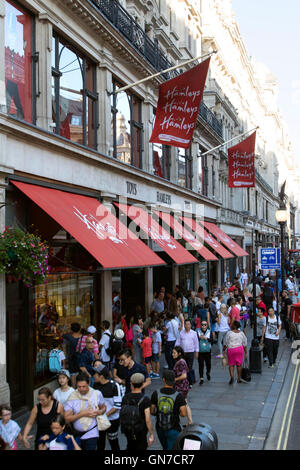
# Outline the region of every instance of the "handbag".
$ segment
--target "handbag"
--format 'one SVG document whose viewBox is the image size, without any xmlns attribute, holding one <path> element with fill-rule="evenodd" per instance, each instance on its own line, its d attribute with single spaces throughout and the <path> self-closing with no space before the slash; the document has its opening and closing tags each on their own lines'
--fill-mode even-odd
<svg viewBox="0 0 300 470">
<path fill-rule="evenodd" d="M 251 374 L 248 365 L 248 361 L 246 360 L 244 360 L 243 363 L 241 377 L 244 381 L 249 382 L 251 381 Z"/>
<path fill-rule="evenodd" d="M 200 339 L 199 346 L 199 352 L 201 353 L 205 353 L 210 352 L 211 348 L 211 346 L 209 340 Z"/>
<path fill-rule="evenodd" d="M 111 423 L 108 418 L 106 414 L 107 413 L 103 413 L 105 414 L 99 415 L 96 417 L 98 430 L 100 431 L 104 431 L 111 427 Z"/>
</svg>

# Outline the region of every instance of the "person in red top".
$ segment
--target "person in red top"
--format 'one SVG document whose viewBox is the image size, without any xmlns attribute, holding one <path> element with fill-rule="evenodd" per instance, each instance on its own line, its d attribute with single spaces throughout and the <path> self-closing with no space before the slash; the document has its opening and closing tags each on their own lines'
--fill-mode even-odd
<svg viewBox="0 0 300 470">
<path fill-rule="evenodd" d="M 264 312 L 264 316 L 267 317 L 267 309 L 265 303 L 259 298 L 257 299 L 256 300 L 256 304 L 257 308 L 261 308 Z"/>
<path fill-rule="evenodd" d="M 151 370 L 150 371 L 150 366 L 152 355 L 152 339 L 150 336 L 149 330 L 144 328 L 143 333 L 143 339 L 141 343 L 141 346 L 144 363 L 147 369 L 148 374 L 150 374 Z"/>
<path fill-rule="evenodd" d="M 231 309 L 228 315 L 228 323 L 230 327 L 234 321 L 236 321 L 240 322 L 240 311 L 238 307 L 236 305 L 236 300 L 234 299 L 232 299 L 231 304 Z"/>
</svg>

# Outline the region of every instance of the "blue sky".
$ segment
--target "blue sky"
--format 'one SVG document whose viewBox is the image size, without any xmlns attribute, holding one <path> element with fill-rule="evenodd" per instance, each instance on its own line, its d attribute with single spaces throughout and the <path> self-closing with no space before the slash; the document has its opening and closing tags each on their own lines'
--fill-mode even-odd
<svg viewBox="0 0 300 470">
<path fill-rule="evenodd" d="M 300 36 L 300 28 L 299 24 L 300 14 L 300 0 L 259 0 L 232 0 L 233 7 L 240 30 L 249 55 L 266 64 L 279 81 L 279 92 L 278 105 L 288 126 L 295 155 L 300 164 L 300 62 L 299 58 Z"/>
</svg>

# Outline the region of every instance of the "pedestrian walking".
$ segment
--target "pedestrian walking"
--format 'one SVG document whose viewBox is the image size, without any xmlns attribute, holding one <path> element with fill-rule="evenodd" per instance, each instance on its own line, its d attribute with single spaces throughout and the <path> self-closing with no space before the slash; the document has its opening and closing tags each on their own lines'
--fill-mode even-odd
<svg viewBox="0 0 300 470">
<path fill-rule="evenodd" d="M 106 320 L 103 320 L 102 325 L 103 332 L 99 343 L 99 356 L 102 363 L 110 370 L 111 354 L 110 346 L 112 335 L 111 337 L 112 334 L 109 328 L 110 328 L 110 322 Z"/>
<path fill-rule="evenodd" d="M 188 379 L 188 374 L 189 370 L 186 362 L 183 349 L 179 346 L 176 346 L 173 348 L 172 355 L 175 363 L 174 368 L 175 378 L 175 382 L 174 389 L 179 392 L 183 395 L 186 401 L 187 410 L 188 424 L 192 424 L 192 414 L 189 406 L 187 402 L 187 397 L 190 387 Z"/>
<path fill-rule="evenodd" d="M 240 281 L 241 279 L 242 290 L 245 289 L 248 284 L 248 275 L 245 269 L 242 270 Z"/>
<path fill-rule="evenodd" d="M 285 329 L 286 335 L 286 339 L 290 339 L 290 328 L 289 324 L 291 313 L 292 300 L 290 298 L 287 291 L 283 289 L 281 297 L 281 317 L 283 325 Z"/>
<path fill-rule="evenodd" d="M 77 388 L 70 396 L 64 408 L 64 416 L 67 424 L 72 424 L 75 437 L 80 437 L 81 441 L 81 448 L 84 450 L 96 450 L 98 442 L 99 434 L 96 417 L 106 413 L 106 408 L 102 393 L 100 391 L 92 389 L 89 385 L 89 377 L 85 374 L 78 374 L 76 381 Z"/>
<path fill-rule="evenodd" d="M 131 392 L 131 384 L 130 379 L 132 375 L 136 373 L 140 373 L 144 375 L 145 379 L 143 383 L 142 390 L 144 394 L 145 388 L 151 384 L 151 380 L 145 366 L 134 361 L 130 350 L 126 348 L 120 356 L 119 360 L 120 364 L 124 366 L 125 378 L 123 384 L 126 385 L 126 394 Z"/>
<path fill-rule="evenodd" d="M 143 451 L 153 444 L 154 438 L 152 423 L 150 413 L 151 403 L 150 398 L 143 393 L 145 386 L 145 376 L 140 373 L 134 373 L 130 378 L 131 392 L 125 395 L 123 399 L 120 414 L 121 432 L 126 435 L 127 443 L 127 451 Z M 149 438 L 146 437 L 149 432 Z"/>
<path fill-rule="evenodd" d="M 95 382 L 94 389 L 99 390 L 102 394 L 106 408 L 106 415 L 112 425 L 106 431 L 99 431 L 99 437 L 97 451 L 104 451 L 106 444 L 106 437 L 107 437 L 112 451 L 119 451 L 120 449 L 118 438 L 118 431 L 120 423 L 120 419 L 119 418 L 122 400 L 122 393 L 119 385 L 110 378 L 109 370 L 104 365 L 94 369 L 94 376 Z"/>
<path fill-rule="evenodd" d="M 85 342 L 85 347 L 80 354 L 79 361 L 79 368 L 80 372 L 86 374 L 91 380 L 93 373 L 93 364 L 96 359 L 94 354 L 95 346 L 93 338 L 89 337 L 88 337 Z M 76 384 L 77 382 L 77 377 L 76 379 Z"/>
<path fill-rule="evenodd" d="M 266 349 L 267 356 L 269 361 L 269 367 L 273 368 L 276 363 L 279 345 L 279 336 L 281 329 L 281 321 L 279 316 L 276 316 L 273 307 L 269 307 L 268 311 L 268 315 L 266 319 L 266 326 L 264 326 L 262 334 L 262 339 L 264 342 Z"/>
<path fill-rule="evenodd" d="M 161 332 L 159 330 L 159 323 L 158 321 L 151 324 L 150 325 L 150 330 L 152 334 L 152 371 L 150 374 L 150 378 L 158 379 L 160 376 L 160 363 L 159 361 L 161 356 L 162 344 Z"/>
<path fill-rule="evenodd" d="M 154 391 L 151 397 L 151 414 L 156 417 L 156 431 L 163 450 L 172 450 L 176 440 L 181 431 L 180 417 L 186 417 L 187 415 L 186 402 L 182 394 L 174 389 L 175 381 L 175 375 L 174 371 L 164 370 L 162 379 L 163 383 L 163 387 L 160 390 Z"/>
<path fill-rule="evenodd" d="M 17 422 L 11 419 L 12 415 L 12 408 L 8 405 L 2 405 L 0 408 L 0 436 L 6 444 L 10 450 L 17 450 L 17 439 L 22 440 L 21 429 Z"/>
<path fill-rule="evenodd" d="M 223 342 L 224 338 L 229 330 L 230 330 L 228 314 L 228 310 L 226 304 L 222 304 L 220 308 L 220 309 L 217 321 L 218 323 L 218 342 L 219 354 L 215 357 L 219 358 L 223 358 Z"/>
<path fill-rule="evenodd" d="M 256 328 L 257 326 L 257 338 L 259 341 L 263 350 L 263 359 L 265 363 L 267 360 L 267 356 L 266 349 L 263 338 L 263 331 L 266 325 L 266 317 L 264 316 L 264 312 L 262 308 L 258 308 L 257 311 Z"/>
<path fill-rule="evenodd" d="M 140 315 L 136 315 L 134 319 L 133 326 L 132 325 L 133 345 L 133 355 L 134 361 L 140 364 L 144 363 L 143 362 L 143 358 L 141 346 L 141 342 L 143 338 L 143 320 L 141 316 Z"/>
<path fill-rule="evenodd" d="M 198 358 L 199 370 L 199 374 L 200 380 L 199 385 L 203 385 L 204 381 L 203 377 L 204 373 L 204 362 L 206 366 L 206 374 L 208 382 L 211 378 L 210 374 L 211 370 L 211 332 L 208 328 L 207 322 L 203 321 L 201 325 L 200 333 L 198 331 L 199 345 L 199 353 Z"/>
<path fill-rule="evenodd" d="M 232 298 L 231 301 L 231 306 L 228 310 L 228 322 L 230 327 L 233 323 L 235 321 L 239 323 L 240 323 L 240 311 L 238 307 L 237 308 L 237 303 L 236 299 Z"/>
<path fill-rule="evenodd" d="M 237 321 L 233 321 L 231 325 L 231 329 L 227 333 L 224 339 L 223 354 L 226 352 L 228 360 L 229 371 L 230 375 L 230 379 L 229 384 L 233 384 L 234 380 L 234 368 L 237 367 L 237 382 L 242 384 L 241 376 L 243 359 L 247 357 L 247 338 L 244 333 L 239 330 L 241 324 Z"/>
<path fill-rule="evenodd" d="M 178 322 L 176 321 L 173 313 L 168 312 L 166 322 L 164 327 L 163 328 L 164 333 L 167 335 L 165 346 L 165 358 L 168 365 L 169 370 L 173 370 L 174 364 L 174 362 L 172 356 L 172 351 L 174 347 L 179 334 L 179 331 Z"/>
<path fill-rule="evenodd" d="M 151 370 L 152 348 L 152 338 L 150 337 L 149 330 L 145 328 L 143 330 L 143 338 L 141 342 L 141 346 L 143 358 L 143 363 L 145 366 L 147 370 L 149 376 L 150 376 Z"/>
<path fill-rule="evenodd" d="M 53 450 L 57 451 L 66 450 L 81 450 L 80 443 L 80 438 L 74 438 L 74 436 L 69 434 L 65 431 L 66 424 L 64 416 L 62 414 L 58 414 L 51 422 L 50 426 L 52 433 L 48 435 L 41 436 L 38 441 L 38 450 Z"/>
<path fill-rule="evenodd" d="M 97 340 L 94 337 L 97 331 L 95 326 L 92 325 L 87 328 L 87 330 L 86 334 L 82 335 L 82 337 L 77 343 L 76 350 L 80 355 L 86 346 L 86 342 L 88 339 L 92 341 L 94 346 L 93 351 L 93 352 L 95 359 L 99 359 L 99 349 Z"/>
<path fill-rule="evenodd" d="M 80 330 L 80 323 L 75 322 L 70 325 L 70 333 L 67 333 L 62 336 L 64 340 L 67 344 L 67 355 L 68 369 L 70 373 L 72 387 L 75 387 L 76 383 L 76 376 L 79 371 L 79 366 L 78 361 L 79 357 L 79 353 L 76 352 L 76 348 L 78 343 L 82 337 Z"/>
<path fill-rule="evenodd" d="M 55 399 L 64 406 L 72 392 L 74 391 L 74 388 L 70 386 L 70 374 L 68 370 L 62 369 L 59 373 L 57 379 L 60 386 L 60 387 L 55 390 L 53 394 L 54 399 Z"/>
<path fill-rule="evenodd" d="M 35 450 L 38 450 L 38 441 L 41 436 L 51 434 L 51 430 L 50 426 L 52 421 L 56 416 L 58 414 L 63 414 L 64 410 L 63 406 L 55 399 L 53 397 L 52 391 L 47 387 L 42 387 L 38 392 L 38 400 L 39 404 L 34 406 L 31 412 L 28 420 L 25 426 L 23 434 L 23 442 L 25 447 L 29 449 L 30 445 L 29 440 L 34 436 L 30 435 L 29 437 L 29 433 L 35 423 L 37 424 L 37 427 L 35 439 Z"/>
<path fill-rule="evenodd" d="M 185 358 L 188 368 L 188 373 L 187 377 L 190 385 L 191 386 L 196 382 L 194 369 L 193 368 L 194 358 L 198 359 L 199 347 L 199 342 L 197 334 L 194 330 L 191 329 L 191 321 L 187 319 L 185 322 L 185 328 L 180 333 L 176 341 L 175 346 L 179 346 L 183 348 Z"/>
</svg>

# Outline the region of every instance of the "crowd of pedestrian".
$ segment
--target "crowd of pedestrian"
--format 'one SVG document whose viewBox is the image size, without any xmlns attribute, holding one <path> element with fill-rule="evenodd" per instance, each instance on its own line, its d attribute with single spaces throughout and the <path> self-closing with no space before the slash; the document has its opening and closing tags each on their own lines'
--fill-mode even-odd
<svg viewBox="0 0 300 470">
<path fill-rule="evenodd" d="M 291 273 L 287 280 L 286 290 L 280 291 L 279 303 L 276 298 L 276 279 L 257 273 L 255 278 L 256 290 L 256 306 L 253 297 L 253 281 L 244 270 L 231 283 L 227 282 L 222 288 L 215 287 L 207 297 L 202 286 L 196 291 L 183 292 L 178 285 L 174 293 L 168 293 L 162 286 L 154 296 L 149 314 L 145 318 L 139 307 L 133 316 L 122 315 L 119 296 L 114 293 L 114 301 L 118 306 L 118 315 L 115 307 L 113 329 L 106 319 L 101 324 L 102 335 L 100 341 L 96 341 L 97 328 L 91 324 L 84 333 L 78 323 L 71 323 L 70 333 L 63 335 L 62 339 L 67 347 L 64 353 L 59 342 L 54 345 L 49 367 L 57 373 L 58 388 L 53 393 L 45 386 L 38 391 L 38 404 L 34 406 L 22 434 L 20 427 L 11 418 L 11 409 L 8 405 L 1 406 L 0 437 L 8 449 L 17 449 L 17 438 L 28 448 L 33 439 L 35 450 L 106 450 L 108 442 L 112 450 L 120 450 L 119 433 L 125 434 L 127 441 L 127 450 L 145 450 L 155 442 L 151 414 L 156 417 L 156 432 L 162 448 L 170 450 L 182 429 L 180 418 L 186 418 L 186 424 L 193 424 L 192 410 L 188 403 L 188 393 L 197 382 L 193 363 L 198 362 L 199 386 L 211 381 L 213 344 L 216 344 L 216 357 L 229 367 L 229 385 L 234 383 L 236 370 L 237 383 L 245 383 L 242 378 L 242 369 L 247 357 L 247 329 L 256 326 L 257 337 L 260 343 L 264 359 L 272 369 L 276 364 L 281 327 L 285 328 L 286 338 L 290 338 L 291 307 L 298 295 L 300 274 L 295 281 Z M 152 380 L 162 380 L 162 384 L 149 397 L 146 392 Z M 36 423 L 36 433 L 33 437 L 29 432 Z M 165 361 L 161 360 L 163 353 Z"/>
</svg>

